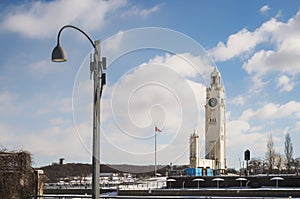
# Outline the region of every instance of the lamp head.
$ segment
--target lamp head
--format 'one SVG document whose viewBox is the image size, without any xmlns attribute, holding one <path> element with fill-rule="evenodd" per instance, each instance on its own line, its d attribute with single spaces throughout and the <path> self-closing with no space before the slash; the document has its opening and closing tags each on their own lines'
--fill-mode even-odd
<svg viewBox="0 0 300 199">
<path fill-rule="evenodd" d="M 53 50 L 52 53 L 52 61 L 55 62 L 63 62 L 67 61 L 66 53 L 65 52 L 63 48 L 58 44 L 57 45 Z"/>
</svg>

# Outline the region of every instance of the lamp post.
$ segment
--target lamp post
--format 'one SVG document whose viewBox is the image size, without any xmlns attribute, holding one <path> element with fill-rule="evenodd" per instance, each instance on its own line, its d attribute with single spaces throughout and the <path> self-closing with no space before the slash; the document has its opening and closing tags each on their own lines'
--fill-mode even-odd
<svg viewBox="0 0 300 199">
<path fill-rule="evenodd" d="M 100 40 L 96 40 L 94 43 L 91 39 L 85 32 L 78 28 L 74 26 L 70 25 L 65 25 L 59 30 L 57 38 L 57 43 L 56 47 L 52 50 L 52 62 L 64 62 L 67 60 L 65 51 L 60 45 L 60 35 L 62 31 L 66 28 L 72 28 L 77 30 L 84 34 L 89 41 L 92 45 L 94 49 L 93 59 L 91 55 L 90 62 L 90 70 L 91 76 L 93 75 L 94 84 L 93 97 L 94 101 L 93 102 L 93 143 L 92 166 L 92 194 L 94 199 L 99 199 L 100 195 L 99 179 L 100 167 L 100 102 L 104 85 L 106 84 L 106 76 L 104 72 L 106 68 L 106 58 L 104 57 L 100 60 L 101 57 L 100 52 Z"/>
</svg>

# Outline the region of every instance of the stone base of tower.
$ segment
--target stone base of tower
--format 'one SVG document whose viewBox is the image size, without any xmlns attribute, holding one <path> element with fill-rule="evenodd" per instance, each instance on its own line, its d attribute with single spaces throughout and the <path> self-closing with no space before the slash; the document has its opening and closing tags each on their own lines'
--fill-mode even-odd
<svg viewBox="0 0 300 199">
<path fill-rule="evenodd" d="M 218 170 L 219 174 L 223 174 L 225 173 L 225 169 L 220 169 L 217 165 L 215 160 L 209 159 L 199 159 L 199 166 L 197 167 L 204 168 L 210 168 L 214 170 Z"/>
<path fill-rule="evenodd" d="M 215 166 L 215 160 L 207 159 L 199 159 L 199 167 L 206 168 L 216 169 Z"/>
</svg>

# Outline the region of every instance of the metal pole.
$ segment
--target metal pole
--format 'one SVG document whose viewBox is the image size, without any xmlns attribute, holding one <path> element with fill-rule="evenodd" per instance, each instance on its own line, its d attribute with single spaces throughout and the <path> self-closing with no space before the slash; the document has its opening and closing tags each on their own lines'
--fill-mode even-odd
<svg viewBox="0 0 300 199">
<path fill-rule="evenodd" d="M 93 92 L 94 101 L 93 112 L 94 110 L 93 119 L 93 155 L 92 159 L 93 169 L 92 184 L 92 188 L 93 198 L 95 199 L 99 199 L 100 197 L 99 176 L 100 178 L 100 94 L 102 87 L 103 86 L 99 87 L 100 83 L 99 77 L 100 78 L 101 76 L 102 70 L 101 72 L 100 57 L 100 41 L 99 40 L 95 41 L 95 43 L 96 48 L 95 49 L 93 62 L 91 64 L 91 73 L 93 73 L 94 85 L 94 94 Z"/>
<path fill-rule="evenodd" d="M 103 86 L 105 85 L 106 79 L 105 81 L 106 76 L 104 72 L 103 72 L 106 68 L 106 58 L 102 58 L 100 61 L 100 41 L 98 40 L 94 42 L 92 40 L 84 31 L 74 26 L 70 25 L 64 25 L 59 31 L 57 38 L 57 47 L 59 47 L 60 41 L 60 35 L 64 28 L 73 28 L 79 31 L 86 36 L 91 43 L 94 48 L 94 55 L 93 60 L 91 57 L 90 64 L 90 72 L 92 76 L 93 74 L 94 83 L 93 100 L 94 98 L 93 105 L 93 132 L 92 167 L 92 195 L 94 199 L 99 199 L 100 195 L 99 181 L 100 171 L 100 101 L 102 93 Z M 53 53 L 56 52 L 54 47 L 52 54 L 52 61 L 57 62 L 66 61 L 66 57 L 60 52 L 59 59 L 53 58 Z M 101 78 L 101 83 L 99 82 Z"/>
<path fill-rule="evenodd" d="M 248 161 L 247 159 L 246 164 L 247 170 L 246 168 L 247 171 L 246 176 L 249 176 L 249 170 L 248 165 Z"/>
<path fill-rule="evenodd" d="M 245 171 L 244 162 L 243 160 L 243 173 L 245 176 Z"/>
<path fill-rule="evenodd" d="M 156 139 L 157 133 L 156 127 L 155 130 L 155 178 L 157 175 L 157 158 L 156 153 L 157 143 Z"/>
</svg>

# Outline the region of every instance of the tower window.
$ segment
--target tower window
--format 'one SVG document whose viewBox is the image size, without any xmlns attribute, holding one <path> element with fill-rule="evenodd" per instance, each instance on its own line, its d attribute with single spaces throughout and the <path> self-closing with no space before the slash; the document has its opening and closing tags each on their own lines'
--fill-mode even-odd
<svg viewBox="0 0 300 199">
<path fill-rule="evenodd" d="M 210 118 L 210 123 L 216 123 L 216 118 Z"/>
<path fill-rule="evenodd" d="M 211 83 L 215 84 L 216 82 L 216 76 L 213 76 L 212 78 L 213 82 Z"/>
</svg>

